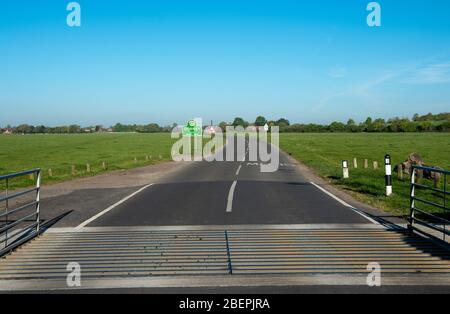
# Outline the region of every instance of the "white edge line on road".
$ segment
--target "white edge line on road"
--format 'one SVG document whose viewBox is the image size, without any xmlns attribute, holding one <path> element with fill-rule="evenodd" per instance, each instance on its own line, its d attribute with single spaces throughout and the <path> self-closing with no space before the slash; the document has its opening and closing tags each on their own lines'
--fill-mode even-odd
<svg viewBox="0 0 450 314">
<path fill-rule="evenodd" d="M 379 225 L 379 223 L 363 213 L 354 207 L 338 197 L 320 186 L 313 182 L 310 182 L 311 184 L 323 192 L 337 201 L 343 205 L 349 208 L 355 212 L 356 213 L 362 216 L 373 223 Z"/>
<path fill-rule="evenodd" d="M 237 180 L 235 180 L 232 184 L 228 195 L 227 202 L 226 212 L 232 212 L 232 206 L 234 193 L 237 182 Z"/>
<path fill-rule="evenodd" d="M 236 176 L 238 176 L 241 169 L 242 165 L 239 165 L 239 166 L 236 172 Z"/>
<path fill-rule="evenodd" d="M 78 230 L 84 227 L 101 216 L 110 211 L 119 205 L 123 203 L 137 194 L 141 192 L 147 188 L 153 185 L 153 183 L 152 183 L 143 187 L 131 194 L 112 205 L 82 223 L 76 227 L 75 226 L 75 230 Z"/>
</svg>

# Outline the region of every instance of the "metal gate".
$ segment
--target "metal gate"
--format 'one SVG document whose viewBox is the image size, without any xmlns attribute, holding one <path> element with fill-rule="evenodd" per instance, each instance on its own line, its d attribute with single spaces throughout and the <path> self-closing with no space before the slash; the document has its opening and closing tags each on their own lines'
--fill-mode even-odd
<svg viewBox="0 0 450 314">
<path fill-rule="evenodd" d="M 37 235 L 40 231 L 40 192 L 41 172 L 40 168 L 31 170 L 0 176 L 0 191 L 3 195 L 0 198 L 0 209 L 3 209 L 0 214 L 0 256 L 4 255 Z M 22 178 L 28 176 L 34 181 L 34 186 L 30 188 L 21 189 L 17 191 L 11 192 L 11 181 L 17 178 Z"/>
<path fill-rule="evenodd" d="M 450 208 L 448 204 L 448 197 L 450 194 L 447 177 L 450 173 L 450 171 L 434 168 L 419 166 L 413 166 L 412 170 L 410 188 L 410 206 L 409 229 L 418 231 L 445 241 L 447 240 L 450 233 L 448 229 L 450 222 L 447 217 L 450 215 Z M 427 181 L 424 174 L 426 174 L 430 182 Z"/>
</svg>

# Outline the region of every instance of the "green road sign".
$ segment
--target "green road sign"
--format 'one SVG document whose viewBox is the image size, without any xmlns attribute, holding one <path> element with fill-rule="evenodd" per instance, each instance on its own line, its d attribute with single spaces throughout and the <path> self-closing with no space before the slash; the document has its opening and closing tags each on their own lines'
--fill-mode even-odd
<svg viewBox="0 0 450 314">
<path fill-rule="evenodd" d="M 195 137 L 202 136 L 202 130 L 201 126 L 198 126 L 196 122 L 197 121 L 191 120 L 189 121 L 188 121 L 187 125 L 183 127 L 183 136 L 188 137 Z"/>
</svg>

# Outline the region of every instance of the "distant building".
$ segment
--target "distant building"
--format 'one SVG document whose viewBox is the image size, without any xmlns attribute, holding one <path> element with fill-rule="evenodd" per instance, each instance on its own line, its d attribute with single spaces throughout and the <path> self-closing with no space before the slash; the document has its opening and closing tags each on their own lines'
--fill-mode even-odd
<svg viewBox="0 0 450 314">
<path fill-rule="evenodd" d="M 4 134 L 12 134 L 12 132 L 13 134 L 12 129 L 6 128 L 8 129 L 3 129 L 2 132 Z"/>
</svg>

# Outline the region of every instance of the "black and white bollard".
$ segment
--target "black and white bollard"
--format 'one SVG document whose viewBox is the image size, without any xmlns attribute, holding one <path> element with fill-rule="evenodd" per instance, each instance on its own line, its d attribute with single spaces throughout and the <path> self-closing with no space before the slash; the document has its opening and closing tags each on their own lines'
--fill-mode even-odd
<svg viewBox="0 0 450 314">
<path fill-rule="evenodd" d="M 385 158 L 385 178 L 386 192 L 386 196 L 390 196 L 392 193 L 392 172 L 391 161 L 391 157 L 390 155 L 386 155 Z"/>
<path fill-rule="evenodd" d="M 345 179 L 349 178 L 349 175 L 348 162 L 349 161 L 346 160 L 342 161 L 343 177 Z"/>
</svg>

